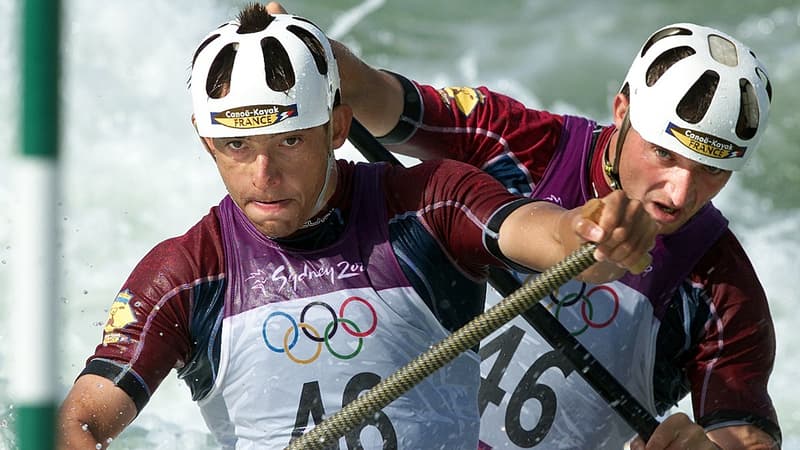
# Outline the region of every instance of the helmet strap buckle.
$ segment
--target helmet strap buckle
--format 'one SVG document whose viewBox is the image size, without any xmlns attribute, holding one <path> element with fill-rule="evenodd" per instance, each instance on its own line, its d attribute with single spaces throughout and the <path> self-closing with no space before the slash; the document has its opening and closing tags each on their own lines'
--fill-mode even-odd
<svg viewBox="0 0 800 450">
<path fill-rule="evenodd" d="M 630 126 L 629 113 L 629 109 L 626 113 L 620 128 L 618 131 L 616 146 L 615 158 L 613 164 L 609 161 L 609 155 L 610 141 L 604 150 L 603 157 L 603 170 L 609 180 L 609 186 L 614 190 L 618 190 L 622 189 L 621 181 L 619 177 L 619 163 L 621 158 L 622 148 Z"/>
</svg>

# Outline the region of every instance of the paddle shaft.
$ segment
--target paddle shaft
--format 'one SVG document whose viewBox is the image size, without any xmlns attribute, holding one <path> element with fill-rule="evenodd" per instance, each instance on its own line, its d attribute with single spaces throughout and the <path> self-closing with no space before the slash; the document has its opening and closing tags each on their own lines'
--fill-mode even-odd
<svg viewBox="0 0 800 450">
<path fill-rule="evenodd" d="M 561 323 L 540 303 L 536 303 L 520 315 L 555 349 L 561 353 L 573 366 L 575 370 L 619 415 L 646 443 L 659 423 L 647 410 Z M 377 140 L 360 122 L 353 118 L 349 136 L 349 140 L 369 162 L 385 161 L 399 166 L 399 160 L 381 144 Z M 507 271 L 497 268 L 491 268 L 489 282 L 503 297 L 507 297 L 521 286 L 518 280 Z"/>
</svg>

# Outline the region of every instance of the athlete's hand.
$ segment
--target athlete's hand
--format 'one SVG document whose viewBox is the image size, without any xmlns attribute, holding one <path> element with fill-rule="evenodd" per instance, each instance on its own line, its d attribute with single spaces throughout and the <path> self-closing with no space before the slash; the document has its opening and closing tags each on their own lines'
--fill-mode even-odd
<svg viewBox="0 0 800 450">
<path fill-rule="evenodd" d="M 719 450 L 720 448 L 708 438 L 703 428 L 699 425 L 695 423 L 684 413 L 676 413 L 662 422 L 654 431 L 647 444 L 638 435 L 630 444 L 630 450 L 677 450 L 682 449 L 705 450 Z"/>
<path fill-rule="evenodd" d="M 651 262 L 649 251 L 653 248 L 659 226 L 645 210 L 641 202 L 628 198 L 623 191 L 617 190 L 602 199 L 593 199 L 582 206 L 566 212 L 567 221 L 578 239 L 598 244 L 593 256 L 599 262 L 580 275 L 584 281 L 599 282 L 612 280 L 620 277 L 627 271 L 636 274 L 641 273 Z"/>
<path fill-rule="evenodd" d="M 285 8 L 278 2 L 273 1 L 268 3 L 267 7 L 267 11 L 271 14 L 286 14 L 287 12 Z"/>
</svg>

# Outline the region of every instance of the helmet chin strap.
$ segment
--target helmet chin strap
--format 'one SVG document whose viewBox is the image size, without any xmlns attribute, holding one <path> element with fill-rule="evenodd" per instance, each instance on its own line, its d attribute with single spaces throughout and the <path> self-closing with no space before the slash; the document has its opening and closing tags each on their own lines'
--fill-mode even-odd
<svg viewBox="0 0 800 450">
<path fill-rule="evenodd" d="M 603 169 L 606 175 L 610 180 L 609 184 L 612 189 L 617 190 L 623 189 L 621 183 L 619 176 L 619 165 L 624 141 L 630 128 L 629 112 L 627 111 L 619 130 L 616 145 L 615 158 L 612 166 L 609 160 L 609 146 L 606 147 L 603 156 Z"/>
<path fill-rule="evenodd" d="M 328 154 L 326 164 L 325 180 L 321 189 L 318 195 L 311 213 L 309 219 L 301 225 L 300 229 L 302 229 L 314 226 L 325 221 L 332 211 L 330 211 L 322 217 L 314 220 L 310 219 L 318 214 L 326 203 L 325 195 L 328 189 L 335 164 L 334 150 L 332 143 L 332 121 L 329 121 L 328 132 Z"/>
</svg>

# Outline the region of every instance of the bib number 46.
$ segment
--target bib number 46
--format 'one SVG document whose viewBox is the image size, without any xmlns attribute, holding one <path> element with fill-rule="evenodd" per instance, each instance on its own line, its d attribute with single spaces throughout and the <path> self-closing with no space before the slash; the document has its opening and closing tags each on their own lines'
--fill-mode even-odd
<svg viewBox="0 0 800 450">
<path fill-rule="evenodd" d="M 566 379 L 575 369 L 558 351 L 549 351 L 540 356 L 526 371 L 510 395 L 505 413 L 504 428 L 510 441 L 521 448 L 532 448 L 544 439 L 552 427 L 557 412 L 557 400 L 555 392 L 549 386 L 539 383 L 539 379 L 544 372 L 551 368 L 558 368 Z M 486 377 L 482 377 L 479 393 L 479 411 L 482 417 L 489 403 L 500 406 L 504 398 L 508 393 L 500 386 L 501 380 L 506 373 L 517 350 L 526 332 L 516 326 L 512 326 L 490 341 L 481 345 L 479 355 L 484 361 L 496 353 L 497 357 Z M 524 427 L 521 419 L 523 408 L 528 400 L 535 400 L 540 404 L 541 414 L 535 426 L 529 429 Z"/>
</svg>

